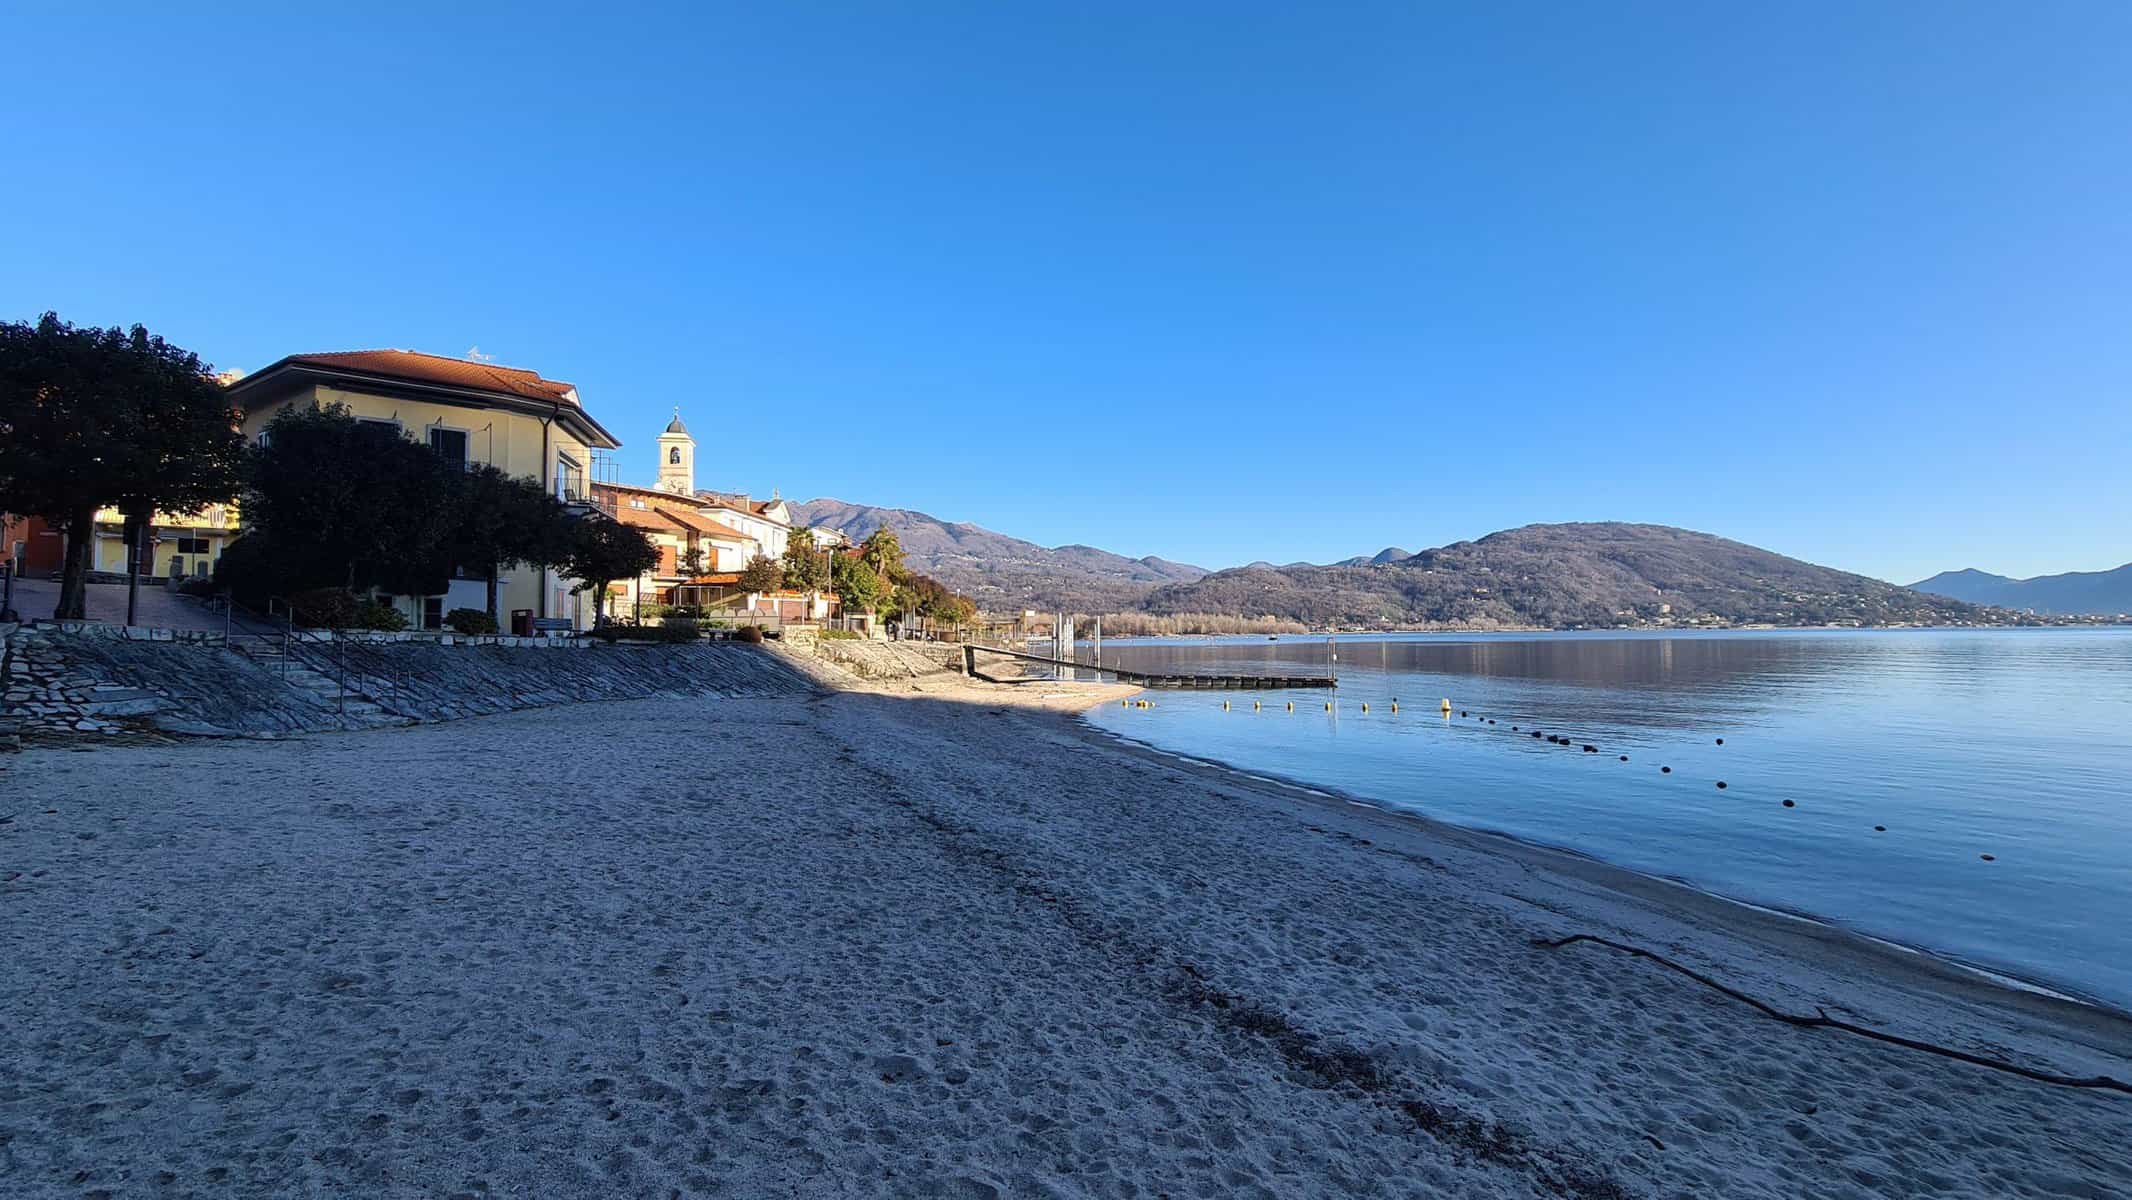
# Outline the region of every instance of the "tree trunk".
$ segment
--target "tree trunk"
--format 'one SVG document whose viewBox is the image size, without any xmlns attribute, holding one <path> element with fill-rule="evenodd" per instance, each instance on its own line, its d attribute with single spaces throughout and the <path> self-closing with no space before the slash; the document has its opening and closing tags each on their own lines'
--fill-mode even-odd
<svg viewBox="0 0 2132 1200">
<path fill-rule="evenodd" d="M 127 561 L 128 587 L 125 625 L 132 626 L 137 624 L 139 581 L 142 571 L 141 556 L 147 519 L 129 514 L 125 519 L 124 529 L 127 546 Z"/>
<path fill-rule="evenodd" d="M 67 542 L 58 601 L 54 613 L 55 620 L 86 619 L 86 576 L 93 546 L 95 508 L 83 507 L 70 514 L 66 522 Z"/>
<path fill-rule="evenodd" d="M 486 590 L 486 601 L 488 614 L 500 631 L 502 629 L 501 616 L 499 609 L 499 582 L 500 568 L 498 564 L 490 563 L 487 571 Z"/>
</svg>

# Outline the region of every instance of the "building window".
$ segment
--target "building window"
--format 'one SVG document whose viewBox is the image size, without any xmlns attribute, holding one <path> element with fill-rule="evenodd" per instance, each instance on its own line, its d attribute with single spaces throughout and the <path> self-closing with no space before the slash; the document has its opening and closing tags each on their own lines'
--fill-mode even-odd
<svg viewBox="0 0 2132 1200">
<path fill-rule="evenodd" d="M 584 477 L 582 465 L 567 454 L 559 453 L 556 462 L 556 496 L 567 502 L 574 502 L 584 498 Z"/>
<path fill-rule="evenodd" d="M 463 470 L 468 465 L 469 435 L 465 430 L 431 427 L 428 432 L 429 445 L 444 458 Z"/>
<path fill-rule="evenodd" d="M 670 447 L 668 462 L 674 465 L 679 465 L 682 461 L 682 452 L 680 447 Z"/>
<path fill-rule="evenodd" d="M 396 435 L 401 431 L 401 423 L 396 419 L 387 419 L 364 417 L 357 417 L 358 425 L 380 427 L 392 430 Z"/>
<path fill-rule="evenodd" d="M 421 629 L 434 630 L 442 627 L 444 612 L 443 608 L 445 596 L 427 596 L 423 600 Z"/>
<path fill-rule="evenodd" d="M 208 539 L 195 537 L 181 537 L 176 538 L 176 553 L 188 555 L 208 553 Z"/>
</svg>

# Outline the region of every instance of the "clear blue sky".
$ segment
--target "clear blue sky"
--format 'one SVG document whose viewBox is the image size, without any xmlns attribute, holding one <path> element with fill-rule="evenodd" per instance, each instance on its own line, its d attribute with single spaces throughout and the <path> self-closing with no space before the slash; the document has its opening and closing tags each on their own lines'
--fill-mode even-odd
<svg viewBox="0 0 2132 1200">
<path fill-rule="evenodd" d="M 7 184 L 0 186 L 0 315 L 147 324 L 224 367 L 256 368 L 287 352 L 384 346 L 487 355 L 579 383 L 588 406 L 625 440 L 624 470 L 648 482 L 654 434 L 677 404 L 702 442 L 699 484 L 912 507 L 1051 544 L 1075 541 L 1221 566 L 1435 545 L 1534 520 L 1623 519 L 1677 523 L 1900 581 L 1968 564 L 2013 574 L 2112 567 L 2132 553 L 2132 4 L 883 4 L 522 7 L 7 5 L 0 56 Z"/>
</svg>

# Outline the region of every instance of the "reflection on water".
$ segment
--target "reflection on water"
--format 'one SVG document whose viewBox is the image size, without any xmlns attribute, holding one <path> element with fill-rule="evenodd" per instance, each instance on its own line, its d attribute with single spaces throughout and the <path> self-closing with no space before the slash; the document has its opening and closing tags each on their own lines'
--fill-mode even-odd
<svg viewBox="0 0 2132 1200">
<path fill-rule="evenodd" d="M 1105 643 L 1105 663 L 1153 671 L 1338 671 L 1337 710 L 1324 714 L 1322 693 L 1256 693 L 1266 710 L 1221 710 L 1221 693 L 1170 693 L 1152 709 L 1099 709 L 1090 720 L 1129 737 L 1254 769 L 1335 787 L 1449 820 L 1561 845 L 1763 904 L 1795 909 L 2132 1008 L 2132 867 L 2132 630 L 2005 630 L 1612 635 L 1396 636 L 1325 638 Z M 1434 713 L 1439 697 L 1474 715 L 1446 721 Z M 1535 727 L 1570 738 L 1570 749 L 1527 736 Z"/>
</svg>

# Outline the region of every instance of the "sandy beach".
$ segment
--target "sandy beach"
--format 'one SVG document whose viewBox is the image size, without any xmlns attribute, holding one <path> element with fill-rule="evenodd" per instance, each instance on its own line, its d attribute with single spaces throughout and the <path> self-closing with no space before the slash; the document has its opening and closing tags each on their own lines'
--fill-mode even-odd
<svg viewBox="0 0 2132 1200">
<path fill-rule="evenodd" d="M 2057 1087 L 1831 1031 L 1790 1028 L 1667 969 L 1592 944 L 1542 950 L 1533 941 L 1586 932 L 1651 949 L 1773 1004 L 2069 1075 L 2132 1078 L 2132 1021 L 1989 983 L 1913 954 L 1579 860 L 1112 743 L 1073 717 L 1123 694 L 1094 685 L 919 683 L 847 686 L 814 698 L 588 703 L 439 725 L 289 739 L 23 752 L 0 765 L 0 1191 L 7 1196 L 801 1196 L 2110 1197 L 2132 1192 L 2132 1095 Z"/>
</svg>

